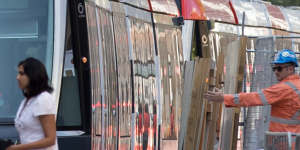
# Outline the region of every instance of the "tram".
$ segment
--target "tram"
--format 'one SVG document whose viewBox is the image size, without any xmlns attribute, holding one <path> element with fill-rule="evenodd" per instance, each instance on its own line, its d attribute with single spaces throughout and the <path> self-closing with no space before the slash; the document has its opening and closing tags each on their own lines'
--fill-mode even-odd
<svg viewBox="0 0 300 150">
<path fill-rule="evenodd" d="M 57 130 L 58 142 L 60 149 L 109 149 L 130 150 L 178 149 L 178 143 L 183 99 L 184 69 L 184 63 L 191 60 L 192 56 L 196 55 L 201 56 L 201 50 L 204 46 L 201 40 L 204 34 L 208 38 L 209 46 L 216 50 L 220 49 L 241 35 L 250 36 L 296 35 L 300 34 L 300 21 L 299 10 L 287 9 L 259 2 L 208 0 L 195 1 L 163 0 L 121 0 L 117 1 L 99 0 L 10 0 L 0 2 L 0 46 L 1 52 L 0 67 L 2 71 L 0 77 L 0 138 L 18 140 L 13 120 L 19 104 L 23 97 L 15 78 L 17 74 L 17 63 L 27 57 L 34 57 L 42 61 L 45 65 L 54 90 L 53 94 L 57 102 Z M 298 51 L 298 41 L 292 40 L 289 44 Z M 253 45 L 255 38 L 249 41 L 249 49 L 256 49 Z M 243 25 L 242 13 L 246 11 L 246 18 Z M 283 14 L 278 16 L 278 10 L 282 10 Z"/>
<path fill-rule="evenodd" d="M 27 57 L 34 57 L 42 61 L 45 65 L 52 84 L 55 90 L 53 94 L 57 102 L 57 135 L 60 149 L 141 149 L 149 148 L 154 149 L 159 143 L 157 139 L 169 139 L 176 140 L 178 132 L 179 108 L 182 78 L 181 73 L 183 60 L 182 56 L 181 31 L 180 27 L 173 24 L 172 18 L 179 15 L 175 1 L 167 1 L 162 5 L 157 2 L 152 2 L 158 6 L 151 8 L 148 1 L 129 1 L 117 2 L 102 0 L 91 1 L 43 0 L 25 0 L 21 2 L 15 1 L 2 1 L 0 11 L 1 24 L 0 39 L 3 54 L 1 59 L 3 68 L 0 107 L 0 138 L 17 140 L 18 135 L 13 126 L 13 119 L 22 96 L 15 79 L 17 63 Z M 164 108 L 160 107 L 158 97 L 166 99 Z M 163 119 L 156 116 L 161 116 L 169 121 L 160 126 L 156 126 Z M 171 92 L 165 96 L 158 88 Z M 158 13 L 153 14 L 151 9 L 157 9 Z M 158 131 L 164 131 L 163 135 L 157 135 Z M 159 70 L 163 70 L 163 74 L 158 74 Z M 162 80 L 158 80 L 157 76 L 161 76 Z M 166 10 L 160 12 L 161 7 Z M 158 110 L 166 110 L 162 113 Z M 156 115 L 164 113 L 165 115 Z"/>
</svg>

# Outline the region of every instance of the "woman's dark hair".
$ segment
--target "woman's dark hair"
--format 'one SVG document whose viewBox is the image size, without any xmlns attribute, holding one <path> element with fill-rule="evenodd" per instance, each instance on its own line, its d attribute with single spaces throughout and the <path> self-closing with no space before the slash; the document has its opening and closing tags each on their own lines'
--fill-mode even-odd
<svg viewBox="0 0 300 150">
<path fill-rule="evenodd" d="M 28 85 L 26 93 L 23 91 L 24 96 L 28 99 L 37 95 L 45 91 L 49 92 L 50 94 L 53 90 L 53 89 L 48 83 L 48 76 L 44 65 L 38 60 L 34 58 L 30 57 L 22 61 L 18 64 L 18 67 L 23 66 L 24 70 L 24 73 L 28 76 L 29 80 L 29 85 Z"/>
</svg>

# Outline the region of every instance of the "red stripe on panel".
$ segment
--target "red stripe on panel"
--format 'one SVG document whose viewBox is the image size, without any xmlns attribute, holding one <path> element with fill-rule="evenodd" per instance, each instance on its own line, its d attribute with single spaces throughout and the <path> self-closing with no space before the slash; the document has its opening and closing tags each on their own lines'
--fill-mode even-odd
<svg viewBox="0 0 300 150">
<path fill-rule="evenodd" d="M 151 0 L 148 0 L 148 4 L 151 12 L 152 11 L 153 11 L 151 3 Z"/>
<path fill-rule="evenodd" d="M 229 1 L 229 5 L 232 11 L 234 17 L 235 23 L 235 24 L 239 24 L 236 12 L 233 6 L 231 1 Z"/>
</svg>

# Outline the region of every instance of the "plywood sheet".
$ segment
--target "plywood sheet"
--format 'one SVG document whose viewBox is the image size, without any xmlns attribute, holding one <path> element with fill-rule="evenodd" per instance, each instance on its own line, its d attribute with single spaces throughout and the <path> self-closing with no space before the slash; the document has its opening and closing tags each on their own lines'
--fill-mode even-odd
<svg viewBox="0 0 300 150">
<path fill-rule="evenodd" d="M 200 146 L 199 145 L 200 138 L 203 124 L 202 124 L 204 117 L 206 106 L 206 101 L 203 100 L 203 93 L 207 91 L 208 87 L 208 82 L 209 72 L 211 60 L 208 58 L 196 58 L 195 61 L 195 65 L 193 82 L 193 86 L 191 100 L 190 108 L 187 123 L 186 135 L 184 139 L 184 149 L 187 150 L 195 149 Z"/>
<path fill-rule="evenodd" d="M 242 83 L 244 75 L 245 62 L 246 50 L 246 46 L 247 38 L 245 37 L 240 38 L 240 39 L 233 42 L 228 45 L 225 56 L 225 65 L 226 69 L 225 80 L 225 85 L 224 92 L 230 94 L 232 94 L 240 92 L 242 88 Z M 237 108 L 224 108 L 222 113 L 221 132 L 221 149 L 236 149 L 236 143 L 238 119 L 239 109 Z"/>
</svg>

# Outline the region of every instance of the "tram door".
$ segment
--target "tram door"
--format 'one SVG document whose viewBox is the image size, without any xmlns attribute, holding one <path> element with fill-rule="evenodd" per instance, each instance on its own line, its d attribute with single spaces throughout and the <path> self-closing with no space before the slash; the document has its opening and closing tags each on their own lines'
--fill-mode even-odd
<svg viewBox="0 0 300 150">
<path fill-rule="evenodd" d="M 91 107 L 90 94 L 90 80 L 89 61 L 88 51 L 85 50 L 87 46 L 87 40 L 82 39 L 88 39 L 83 37 L 87 36 L 86 31 L 82 29 L 87 26 L 81 21 L 82 19 L 75 8 L 81 3 L 78 1 L 69 0 L 66 11 L 66 18 L 61 18 L 61 20 L 66 19 L 65 43 L 64 48 L 64 52 L 58 57 L 63 57 L 64 61 L 62 65 L 63 73 L 62 71 L 61 89 L 60 91 L 57 118 L 58 142 L 60 149 L 90 149 L 91 145 L 91 112 L 90 105 Z"/>
</svg>

